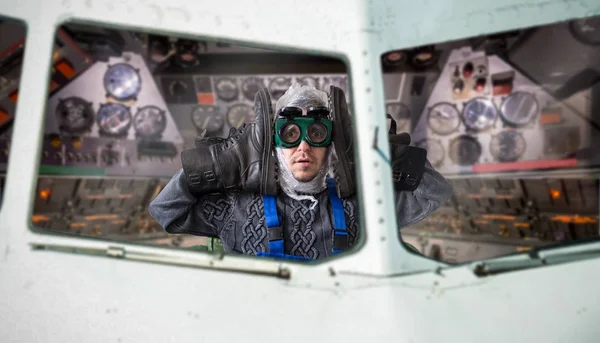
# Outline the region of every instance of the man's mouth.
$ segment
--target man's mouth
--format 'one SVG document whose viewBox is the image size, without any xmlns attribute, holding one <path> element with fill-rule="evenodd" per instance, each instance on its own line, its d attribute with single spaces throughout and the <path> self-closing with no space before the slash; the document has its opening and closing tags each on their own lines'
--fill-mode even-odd
<svg viewBox="0 0 600 343">
<path fill-rule="evenodd" d="M 307 159 L 299 159 L 294 163 L 299 164 L 303 166 L 307 166 L 311 164 L 312 162 L 311 160 Z"/>
</svg>

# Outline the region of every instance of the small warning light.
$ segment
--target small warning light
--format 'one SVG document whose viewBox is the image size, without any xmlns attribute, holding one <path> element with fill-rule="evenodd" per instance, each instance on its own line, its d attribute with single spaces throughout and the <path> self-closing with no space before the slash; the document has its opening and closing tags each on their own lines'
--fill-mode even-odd
<svg viewBox="0 0 600 343">
<path fill-rule="evenodd" d="M 77 137 L 74 137 L 72 140 L 72 144 L 75 149 L 80 149 L 82 147 L 82 143 L 81 138 Z"/>
<path fill-rule="evenodd" d="M 44 189 L 40 191 L 40 198 L 45 199 L 49 198 L 49 197 L 51 193 L 50 189 Z"/>
<path fill-rule="evenodd" d="M 550 191 L 550 195 L 553 199 L 557 199 L 560 198 L 561 194 L 562 193 L 558 190 L 552 189 Z"/>
<path fill-rule="evenodd" d="M 53 147 L 55 148 L 59 148 L 61 145 L 61 141 L 60 137 L 52 137 L 50 142 Z"/>
</svg>

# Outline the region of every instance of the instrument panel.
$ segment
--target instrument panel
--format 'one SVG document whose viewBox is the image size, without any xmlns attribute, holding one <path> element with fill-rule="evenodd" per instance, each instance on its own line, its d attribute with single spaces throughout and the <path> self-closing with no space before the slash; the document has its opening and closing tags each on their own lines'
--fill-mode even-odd
<svg viewBox="0 0 600 343">
<path fill-rule="evenodd" d="M 195 138 L 202 133 L 208 136 L 227 136 L 232 128 L 238 128 L 245 123 L 250 123 L 254 118 L 254 98 L 259 89 L 267 88 L 271 96 L 272 103 L 274 107 L 278 98 L 282 96 L 293 83 L 297 82 L 303 85 L 308 85 L 329 92 L 329 85 L 335 85 L 342 88 L 348 97 L 348 80 L 346 74 L 263 74 L 241 75 L 193 75 L 179 76 L 167 74 L 156 77 L 164 92 L 172 88 L 174 84 L 194 85 L 178 98 L 166 96 L 167 106 L 178 129 L 186 144 L 192 146 Z M 401 103 L 387 105 L 399 127 L 408 127 L 410 122 L 410 109 Z"/>
<path fill-rule="evenodd" d="M 450 51 L 449 57 L 419 113 L 413 115 L 412 140 L 416 146 L 428 147 L 430 158 L 439 171 L 448 176 L 467 173 L 481 173 L 539 169 L 551 169 L 600 165 L 600 157 L 594 156 L 581 157 L 582 153 L 591 145 L 592 137 L 600 134 L 586 118 L 586 113 L 580 113 L 557 99 L 499 57 L 494 55 L 488 56 L 482 51 L 474 51 L 468 46 Z M 396 82 L 401 83 L 403 75 L 396 75 Z M 393 94 L 385 98 L 394 99 Z M 400 102 L 409 100 L 405 96 Z"/>
</svg>

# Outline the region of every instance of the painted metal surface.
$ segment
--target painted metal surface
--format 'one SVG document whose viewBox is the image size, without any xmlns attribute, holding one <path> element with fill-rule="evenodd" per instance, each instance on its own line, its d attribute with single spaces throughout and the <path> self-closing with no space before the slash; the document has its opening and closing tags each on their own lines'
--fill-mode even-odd
<svg viewBox="0 0 600 343">
<path fill-rule="evenodd" d="M 440 264 L 408 253 L 399 245 L 394 225 L 390 170 L 372 144 L 375 139 L 384 156 L 388 155 L 386 135 L 375 136 L 375 127 L 386 128 L 385 117 L 369 115 L 384 112 L 383 82 L 378 60 L 382 51 L 600 14 L 600 5 L 596 0 L 478 1 L 457 0 L 401 1 L 216 1 L 16 0 L 0 0 L 0 14 L 27 22 L 25 60 L 3 204 L 0 213 L 0 327 L 3 342 L 187 341 L 204 342 L 259 341 L 396 341 L 400 342 L 473 341 L 595 342 L 600 335 L 594 320 L 600 313 L 600 300 L 591 280 L 600 262 L 594 259 L 478 278 L 470 265 L 439 271 Z M 369 207 L 363 210 L 362 226 L 367 228 L 367 239 L 357 252 L 315 265 L 282 264 L 238 257 L 215 258 L 204 254 L 47 235 L 28 229 L 40 151 L 52 44 L 56 27 L 67 20 L 91 21 L 139 29 L 341 56 L 349 63 L 353 112 L 357 113 L 356 120 L 362 202 Z M 79 253 L 31 249 L 33 244 L 80 248 Z M 515 256 L 503 259 L 527 261 L 527 256 Z"/>
</svg>

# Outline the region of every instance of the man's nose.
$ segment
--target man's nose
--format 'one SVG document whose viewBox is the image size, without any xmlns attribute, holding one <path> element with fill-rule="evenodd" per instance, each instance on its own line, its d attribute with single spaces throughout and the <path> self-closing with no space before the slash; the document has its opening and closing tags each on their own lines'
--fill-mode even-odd
<svg viewBox="0 0 600 343">
<path fill-rule="evenodd" d="M 310 150 L 310 145 L 304 140 L 302 140 L 300 144 L 298 146 L 297 150 L 303 151 L 307 151 Z"/>
</svg>

